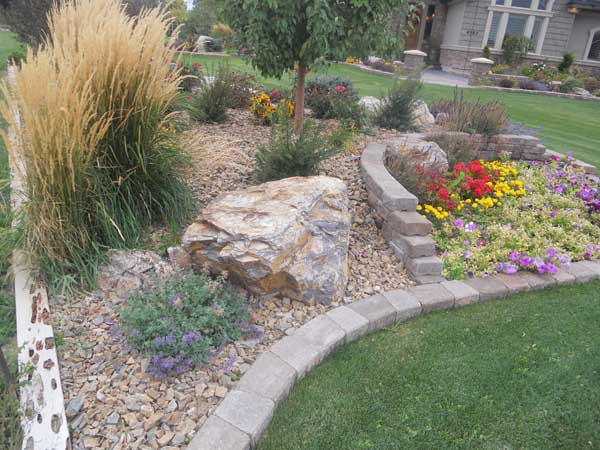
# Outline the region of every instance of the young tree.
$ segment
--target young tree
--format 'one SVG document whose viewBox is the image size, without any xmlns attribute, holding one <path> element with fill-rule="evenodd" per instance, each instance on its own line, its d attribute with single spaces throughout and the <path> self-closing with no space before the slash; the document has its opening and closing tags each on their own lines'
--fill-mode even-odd
<svg viewBox="0 0 600 450">
<path fill-rule="evenodd" d="M 304 92 L 306 73 L 311 65 L 329 60 L 340 60 L 351 54 L 363 56 L 374 42 L 391 9 L 403 5 L 407 0 L 339 0 L 221 0 L 220 4 L 222 13 L 225 19 L 239 34 L 243 44 L 253 55 L 253 64 L 265 76 L 281 77 L 288 70 L 296 70 L 295 128 L 297 132 L 302 128 L 304 117 Z"/>
</svg>

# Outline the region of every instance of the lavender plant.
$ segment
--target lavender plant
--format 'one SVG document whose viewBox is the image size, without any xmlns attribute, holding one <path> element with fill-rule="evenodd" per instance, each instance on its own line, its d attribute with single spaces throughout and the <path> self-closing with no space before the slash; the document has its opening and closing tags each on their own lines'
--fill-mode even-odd
<svg viewBox="0 0 600 450">
<path fill-rule="evenodd" d="M 121 312 L 122 327 L 132 348 L 151 356 L 151 361 L 148 371 L 156 377 L 161 378 L 174 374 L 179 375 L 193 367 L 207 362 L 211 352 L 229 342 L 240 338 L 247 325 L 249 313 L 243 299 L 230 291 L 222 287 L 221 283 L 211 281 L 205 276 L 192 273 L 176 277 L 160 284 L 150 292 L 138 292 L 131 297 Z"/>
</svg>

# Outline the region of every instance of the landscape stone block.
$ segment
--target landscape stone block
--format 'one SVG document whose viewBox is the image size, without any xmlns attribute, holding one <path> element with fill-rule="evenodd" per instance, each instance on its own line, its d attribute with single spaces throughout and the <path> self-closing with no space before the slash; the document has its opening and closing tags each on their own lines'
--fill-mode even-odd
<svg viewBox="0 0 600 450">
<path fill-rule="evenodd" d="M 398 289 L 386 292 L 383 295 L 397 311 L 396 322 L 401 322 L 417 316 L 422 313 L 422 308 L 421 304 L 414 295 L 405 290 Z"/>
<path fill-rule="evenodd" d="M 296 370 L 298 379 L 302 378 L 305 374 L 322 361 L 323 355 L 321 350 L 313 345 L 304 337 L 292 335 L 284 338 L 273 345 L 270 350 L 273 353 Z"/>
<path fill-rule="evenodd" d="M 426 236 L 432 232 L 432 223 L 420 214 L 415 211 L 396 211 L 387 218 L 390 223 L 390 226 L 396 230 L 401 234 L 408 236 Z"/>
<path fill-rule="evenodd" d="M 465 280 L 463 282 L 479 292 L 481 302 L 493 299 L 500 298 L 507 296 L 510 292 L 507 286 L 499 279 L 492 276 L 493 277 L 473 278 Z"/>
<path fill-rule="evenodd" d="M 397 246 L 401 249 L 403 255 L 410 258 L 429 257 L 435 255 L 436 242 L 429 236 L 410 236 L 396 235 L 394 241 Z"/>
<path fill-rule="evenodd" d="M 427 275 L 440 275 L 443 268 L 443 263 L 439 257 L 435 256 L 427 256 L 429 257 L 409 258 L 402 259 L 406 267 L 411 274 L 416 276 Z M 396 246 L 391 247 L 402 256 L 402 252 L 400 248 Z"/>
<path fill-rule="evenodd" d="M 577 282 L 587 282 L 598 278 L 598 274 L 581 262 L 576 262 L 571 264 L 567 270 L 569 274 L 573 275 L 576 279 Z"/>
<path fill-rule="evenodd" d="M 570 284 L 575 282 L 576 281 L 576 277 L 565 270 L 561 269 L 559 269 L 556 273 L 552 274 L 550 274 L 554 280 L 555 279 L 559 284 Z"/>
<path fill-rule="evenodd" d="M 206 421 L 194 436 L 186 450 L 250 450 L 251 446 L 250 436 L 224 420 L 213 414 Z"/>
<path fill-rule="evenodd" d="M 427 285 L 422 285 L 409 288 L 409 292 L 420 302 L 424 313 L 439 309 L 446 309 L 454 306 L 455 298 L 453 294 L 443 286 L 440 284 L 429 284 Z"/>
<path fill-rule="evenodd" d="M 265 352 L 259 356 L 237 384 L 236 389 L 243 391 L 253 393 L 272 400 L 276 404 L 283 400 L 289 393 L 295 382 L 297 375 L 295 369 L 271 352 Z"/>
<path fill-rule="evenodd" d="M 255 394 L 238 390 L 232 390 L 224 399 L 213 414 L 222 419 L 250 436 L 251 441 L 251 445 L 255 445 L 262 434 L 268 425 L 273 415 L 275 405 L 273 401 Z"/>
<path fill-rule="evenodd" d="M 528 291 L 530 289 L 530 285 L 527 280 L 526 276 L 522 276 L 523 272 L 518 272 L 512 275 L 506 274 L 500 274 L 494 275 L 499 279 L 505 284 L 512 293 L 516 293 Z"/>
<path fill-rule="evenodd" d="M 600 262 L 596 261 L 583 261 L 580 263 L 589 269 L 593 272 L 596 273 L 597 277 L 600 277 Z"/>
<path fill-rule="evenodd" d="M 354 311 L 364 317 L 369 321 L 369 331 L 372 331 L 384 328 L 394 323 L 397 315 L 397 311 L 383 295 L 378 294 L 365 299 L 348 305 L 348 308 Z"/>
<path fill-rule="evenodd" d="M 345 338 L 345 332 L 330 318 L 325 315 L 319 315 L 302 326 L 294 335 L 304 337 L 312 344 L 319 349 L 324 357 L 330 354 L 333 350 L 344 342 Z"/>
<path fill-rule="evenodd" d="M 558 282 L 549 274 L 539 274 L 531 272 L 525 271 L 521 271 L 518 275 L 525 281 L 529 284 L 530 288 L 536 290 L 540 289 L 544 289 L 553 285 Z"/>
<path fill-rule="evenodd" d="M 345 342 L 350 342 L 362 336 L 368 332 L 369 322 L 366 318 L 346 306 L 341 306 L 327 312 L 326 315 L 334 321 L 342 329 L 343 329 L 346 335 Z"/>
<path fill-rule="evenodd" d="M 479 292 L 468 285 L 458 280 L 453 280 L 449 281 L 444 281 L 440 284 L 451 293 L 455 296 L 455 306 L 462 306 L 478 302 L 480 297 Z"/>
</svg>

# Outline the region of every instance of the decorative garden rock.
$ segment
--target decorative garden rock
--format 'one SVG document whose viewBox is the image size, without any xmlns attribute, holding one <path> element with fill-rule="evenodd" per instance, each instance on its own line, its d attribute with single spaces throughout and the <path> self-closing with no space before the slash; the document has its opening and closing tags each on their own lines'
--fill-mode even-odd
<svg viewBox="0 0 600 450">
<path fill-rule="evenodd" d="M 359 100 L 360 105 L 364 107 L 367 111 L 371 112 L 375 112 L 377 109 L 381 104 L 381 100 L 375 97 L 369 96 L 364 96 L 366 97 L 361 97 L 360 102 Z"/>
<path fill-rule="evenodd" d="M 429 110 L 427 104 L 420 100 L 416 102 L 414 110 L 415 121 L 415 125 L 420 129 L 427 129 L 435 124 L 435 119 Z"/>
<path fill-rule="evenodd" d="M 317 176 L 307 178 L 297 177 L 280 180 L 225 194 L 206 207 L 196 221 L 185 232 L 182 242 L 191 254 L 195 265 L 204 267 L 214 273 L 228 272 L 230 276 L 252 292 L 261 295 L 277 294 L 301 301 L 327 303 L 343 295 L 349 270 L 347 265 L 350 219 L 346 186 L 341 180 L 329 177 Z"/>
</svg>

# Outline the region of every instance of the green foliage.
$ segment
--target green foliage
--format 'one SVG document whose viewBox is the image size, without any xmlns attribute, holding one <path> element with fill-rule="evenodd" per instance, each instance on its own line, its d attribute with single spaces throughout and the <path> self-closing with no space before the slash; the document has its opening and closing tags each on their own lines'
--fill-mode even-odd
<svg viewBox="0 0 600 450">
<path fill-rule="evenodd" d="M 264 182 L 296 176 L 306 176 L 315 175 L 321 162 L 339 151 L 339 149 L 329 146 L 322 132 L 322 126 L 318 126 L 314 121 L 307 120 L 299 134 L 295 134 L 289 117 L 286 111 L 277 109 L 277 121 L 272 131 L 271 139 L 268 145 L 260 146 L 256 156 L 256 167 L 254 177 L 257 182 Z"/>
<path fill-rule="evenodd" d="M 187 20 L 182 30 L 182 37 L 194 41 L 201 35 L 210 36 L 212 26 L 217 20 L 216 4 L 215 0 L 196 0 L 193 9 L 188 14 Z"/>
<path fill-rule="evenodd" d="M 324 76 L 322 77 L 316 77 L 309 80 L 306 87 L 306 101 L 307 105 L 313 112 L 316 118 L 323 119 L 340 119 L 354 122 L 355 126 L 359 128 L 363 127 L 365 123 L 365 113 L 359 102 L 359 97 L 352 84 L 351 80 L 333 76 Z"/>
<path fill-rule="evenodd" d="M 494 65 L 491 69 L 491 72 L 497 74 L 501 74 L 507 72 L 511 69 L 511 66 L 507 64 L 496 64 L 498 65 Z"/>
<path fill-rule="evenodd" d="M 568 72 L 570 69 L 575 59 L 575 54 L 571 52 L 567 51 L 563 55 L 562 61 L 560 62 L 558 66 L 558 70 L 561 72 Z"/>
<path fill-rule="evenodd" d="M 415 130 L 415 118 L 414 111 L 418 98 L 419 92 L 422 86 L 420 82 L 413 80 L 406 80 L 404 81 L 397 81 L 382 100 L 381 104 L 375 112 L 374 123 L 381 128 L 395 129 L 400 131 Z"/>
<path fill-rule="evenodd" d="M 227 117 L 228 97 L 230 90 L 224 79 L 217 74 L 212 81 L 202 79 L 202 82 L 198 91 L 193 96 L 189 108 L 190 115 L 196 120 L 203 123 L 220 123 L 225 121 Z"/>
<path fill-rule="evenodd" d="M 8 388 L 1 372 L 0 374 L 0 448 L 4 450 L 20 450 L 22 442 L 22 430 L 20 424 L 20 406 L 19 401 L 14 392 Z M 9 369 L 16 380 L 17 372 L 16 355 L 5 347 L 3 350 L 9 366 Z"/>
<path fill-rule="evenodd" d="M 504 63 L 512 66 L 517 65 L 522 62 L 522 61 L 529 51 L 533 50 L 533 43 L 531 39 L 527 37 L 519 35 L 511 35 L 509 34 L 505 36 L 502 47 Z"/>
<path fill-rule="evenodd" d="M 597 97 L 600 97 L 600 89 L 596 89 L 598 90 L 593 91 L 593 95 Z"/>
<path fill-rule="evenodd" d="M 162 282 L 149 292 L 140 292 L 131 296 L 120 314 L 122 323 L 132 347 L 152 357 L 150 372 L 159 377 L 174 373 L 180 374 L 189 368 L 206 362 L 210 351 L 225 343 L 238 339 L 242 333 L 242 328 L 249 315 L 244 299 L 223 288 L 219 282 L 210 281 L 206 276 L 192 274 L 180 275 L 166 282 Z"/>
<path fill-rule="evenodd" d="M 489 59 L 491 58 L 491 52 L 490 48 L 487 45 L 483 48 L 482 53 L 482 57 Z"/>
<path fill-rule="evenodd" d="M 5 0 L 2 4 L 2 12 L 6 22 L 12 31 L 16 33 L 22 41 L 34 46 L 41 44 L 48 33 L 47 15 L 55 3 L 60 4 L 62 0 Z"/>
<path fill-rule="evenodd" d="M 426 137 L 426 141 L 431 141 L 436 143 L 446 152 L 448 160 L 449 167 L 452 167 L 456 164 L 462 162 L 469 162 L 477 159 L 478 153 L 478 144 L 470 137 L 459 135 L 444 133 L 434 133 Z"/>
<path fill-rule="evenodd" d="M 10 339 L 14 337 L 16 333 L 15 310 L 15 305 L 14 298 L 10 296 L 3 290 L 0 293 L 0 346 L 6 344 Z"/>
<path fill-rule="evenodd" d="M 582 85 L 581 81 L 576 78 L 572 77 L 571 77 L 562 82 L 559 89 L 561 93 L 571 93 L 577 88 L 581 87 Z"/>
</svg>

